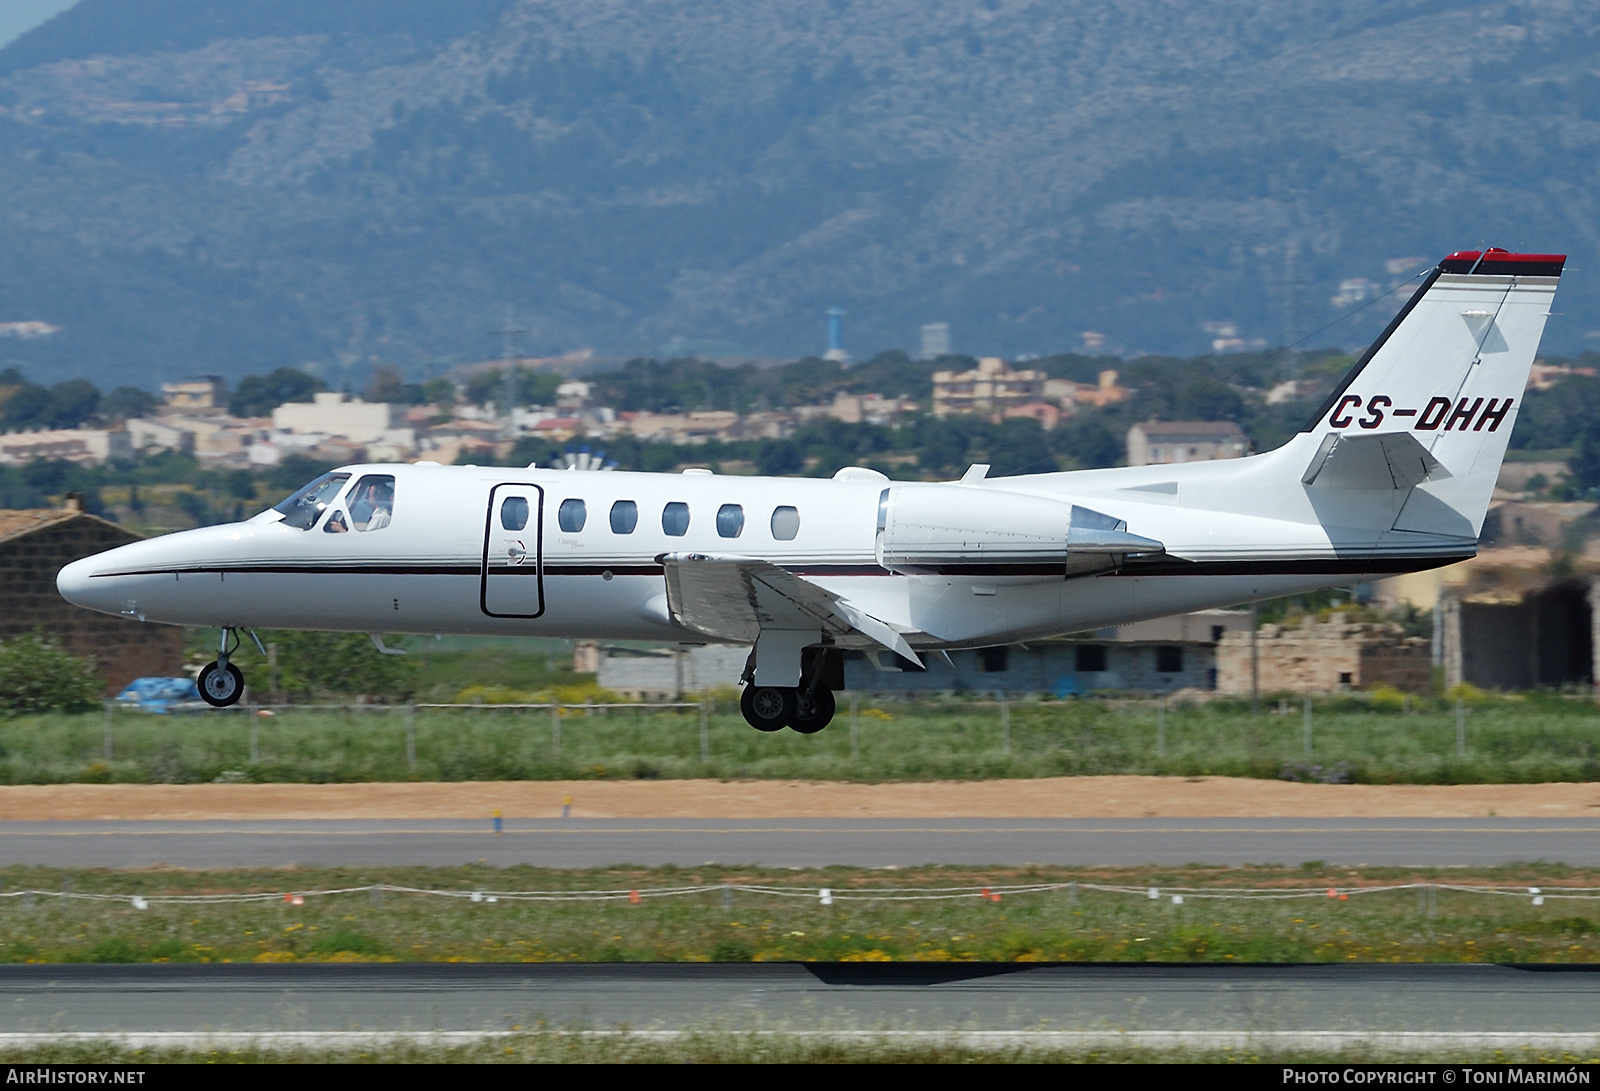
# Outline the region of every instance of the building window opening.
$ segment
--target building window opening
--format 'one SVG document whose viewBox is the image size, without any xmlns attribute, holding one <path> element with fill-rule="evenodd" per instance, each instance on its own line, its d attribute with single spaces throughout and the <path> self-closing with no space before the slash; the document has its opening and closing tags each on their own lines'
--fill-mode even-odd
<svg viewBox="0 0 1600 1091">
<path fill-rule="evenodd" d="M 1107 662 L 1107 649 L 1104 645 L 1083 644 L 1076 647 L 1076 671 L 1083 673 L 1093 673 L 1104 672 L 1108 669 Z"/>
<path fill-rule="evenodd" d="M 800 516 L 796 507 L 790 506 L 779 506 L 774 511 L 771 518 L 771 528 L 773 539 L 783 541 L 790 541 L 796 539 L 800 526 Z"/>
<path fill-rule="evenodd" d="M 530 506 L 526 497 L 506 497 L 502 503 L 500 511 L 500 520 L 503 529 L 510 531 L 521 531 L 527 526 L 530 512 Z"/>
<path fill-rule="evenodd" d="M 744 527 L 744 516 L 741 505 L 735 504 L 724 504 L 719 509 L 716 516 L 716 528 L 719 536 L 726 538 L 738 538 L 741 534 Z"/>
<path fill-rule="evenodd" d="M 670 536 L 685 536 L 690 524 L 690 513 L 688 505 L 683 502 L 671 502 L 665 505 L 662 515 L 662 526 L 665 533 Z"/>
<path fill-rule="evenodd" d="M 582 531 L 586 523 L 586 504 L 582 499 L 569 498 L 562 501 L 558 509 L 558 524 L 562 532 L 575 533 Z"/>
<path fill-rule="evenodd" d="M 630 534 L 635 531 L 638 521 L 638 508 L 636 502 L 629 500 L 618 500 L 612 505 L 609 516 L 611 529 L 613 533 L 621 535 Z"/>
<path fill-rule="evenodd" d="M 1168 674 L 1179 673 L 1183 671 L 1183 647 L 1175 645 L 1162 645 L 1156 647 L 1156 669 L 1158 673 Z"/>
<path fill-rule="evenodd" d="M 983 673 L 1003 673 L 1008 671 L 1008 647 L 1002 646 L 979 649 L 978 654 L 980 668 Z"/>
</svg>

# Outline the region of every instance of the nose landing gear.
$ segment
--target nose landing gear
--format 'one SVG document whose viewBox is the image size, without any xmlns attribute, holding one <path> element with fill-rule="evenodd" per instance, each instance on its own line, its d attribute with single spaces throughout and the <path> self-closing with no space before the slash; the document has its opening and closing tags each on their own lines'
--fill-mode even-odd
<svg viewBox="0 0 1600 1091">
<path fill-rule="evenodd" d="M 231 656 L 239 647 L 240 641 L 234 628 L 223 628 L 217 660 L 204 666 L 197 679 L 197 687 L 203 700 L 215 707 L 228 707 L 237 703 L 243 694 L 245 683 L 243 673 L 231 661 Z M 261 643 L 254 631 L 249 631 L 253 640 L 265 656 Z"/>
</svg>

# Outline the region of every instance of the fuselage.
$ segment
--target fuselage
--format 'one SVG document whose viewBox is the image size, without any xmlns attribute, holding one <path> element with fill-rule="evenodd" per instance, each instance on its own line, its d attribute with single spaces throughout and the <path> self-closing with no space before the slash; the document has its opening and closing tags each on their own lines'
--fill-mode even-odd
<svg viewBox="0 0 1600 1091">
<path fill-rule="evenodd" d="M 760 558 L 846 599 L 924 648 L 1006 643 L 1347 583 L 1382 573 L 1426 567 L 1469 555 L 1475 543 L 1459 538 L 1390 535 L 1356 525 L 1345 542 L 1315 514 L 1201 510 L 1183 505 L 1182 489 L 1208 498 L 1221 463 L 938 484 L 896 483 L 865 470 L 819 479 L 413 465 L 344 466 L 311 505 L 140 542 L 71 564 L 59 574 L 60 592 L 76 604 L 145 621 L 212 627 L 553 636 L 620 640 L 699 641 L 672 620 L 663 583 L 663 556 L 688 554 Z M 1105 513 L 1166 548 L 1160 555 L 1118 558 L 1090 571 L 1070 571 L 1063 541 L 1074 504 Z M 946 514 L 938 558 L 927 564 L 885 564 L 883 514 L 905 490 L 920 490 L 918 504 Z M 1295 472 L 1298 457 L 1281 452 L 1233 462 L 1230 481 L 1248 480 L 1251 461 L 1269 478 Z M 1035 524 L 1045 546 L 1022 558 L 1006 541 L 1009 526 Z M 1053 557 L 1047 540 L 1054 525 L 1061 541 Z"/>
</svg>

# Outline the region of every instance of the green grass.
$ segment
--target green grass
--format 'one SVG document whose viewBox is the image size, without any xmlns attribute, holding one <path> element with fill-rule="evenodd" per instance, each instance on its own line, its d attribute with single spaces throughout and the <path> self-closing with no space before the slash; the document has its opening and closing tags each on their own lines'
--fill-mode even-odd
<svg viewBox="0 0 1600 1091">
<path fill-rule="evenodd" d="M 1154 700 L 1033 700 L 1011 703 L 1007 730 L 998 703 L 968 698 L 862 699 L 852 732 L 848 694 L 832 727 L 810 738 L 787 731 L 766 735 L 749 729 L 725 695 L 707 718 L 708 760 L 702 761 L 699 709 L 562 710 L 558 750 L 550 711 L 495 708 L 408 711 L 405 706 L 363 706 L 331 711 L 280 709 L 266 719 L 244 709 L 158 716 L 121 709 L 113 715 L 111 758 L 105 757 L 106 715 L 37 715 L 0 721 L 0 783 L 257 781 L 280 782 L 698 777 L 832 779 L 862 781 L 1007 778 L 1120 773 L 1338 779 L 1370 783 L 1524 783 L 1600 780 L 1600 708 L 1586 699 L 1549 694 L 1481 698 L 1466 711 L 1463 754 L 1458 756 L 1454 705 L 1444 700 L 1413 698 L 1410 704 L 1358 696 L 1320 700 L 1314 705 L 1311 755 L 1306 755 L 1302 709 L 1296 700 L 1281 714 L 1270 700 L 1258 715 L 1234 700 L 1171 707 L 1160 729 Z M 414 765 L 408 759 L 408 730 L 414 731 Z"/>
<path fill-rule="evenodd" d="M 1600 960 L 1600 901 L 1550 898 L 1540 907 L 1527 897 L 1406 889 L 1331 899 L 1211 899 L 1188 894 L 1184 904 L 1144 897 L 1145 888 L 1293 887 L 1313 890 L 1411 882 L 1482 883 L 1521 887 L 1600 886 L 1600 873 L 1540 864 L 1460 871 L 1302 867 L 1077 869 L 930 867 L 894 871 L 853 869 L 619 868 L 564 872 L 521 867 L 314 869 L 235 871 L 89 871 L 70 874 L 71 899 L 59 895 L 70 876 L 58 870 L 28 867 L 0 869 L 6 899 L 0 900 L 0 963 L 389 961 L 470 962 L 906 961 L 1227 963 L 1486 962 L 1594 963 Z M 297 907 L 281 894 L 377 884 L 462 892 L 637 890 L 706 885 L 710 890 L 677 896 L 559 901 L 479 900 L 388 891 L 309 896 Z M 268 891 L 264 902 L 132 905 L 132 897 Z M 969 896 L 941 900 L 859 900 L 852 896 L 934 886 L 968 888 Z M 1006 894 L 998 903 L 972 896 L 979 886 L 1073 882 L 1077 888 Z M 723 884 L 790 887 L 799 897 L 735 890 L 725 902 Z M 1133 886 L 1133 894 L 1090 889 L 1087 884 Z M 836 892 L 830 907 L 815 895 L 824 886 Z"/>
</svg>

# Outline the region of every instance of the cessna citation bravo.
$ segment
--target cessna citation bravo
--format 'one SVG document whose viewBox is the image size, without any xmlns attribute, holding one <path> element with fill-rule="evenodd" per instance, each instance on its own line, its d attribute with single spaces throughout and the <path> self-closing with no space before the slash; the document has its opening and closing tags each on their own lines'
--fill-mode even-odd
<svg viewBox="0 0 1600 1091">
<path fill-rule="evenodd" d="M 255 627 L 351 631 L 381 633 L 524 635 L 751 645 L 740 705 L 756 729 L 818 731 L 833 717 L 846 648 L 862 651 L 883 669 L 920 668 L 925 654 L 1010 643 L 1306 591 L 1447 564 L 1472 557 L 1565 257 L 1493 250 L 1453 253 L 1438 265 L 1302 431 L 1276 451 L 1232 460 L 989 478 L 980 464 L 952 483 L 898 483 L 866 468 L 844 468 L 830 480 L 543 470 L 427 464 L 349 466 L 324 475 L 255 518 L 130 544 L 66 565 L 58 589 L 72 604 L 145 621 L 221 628 L 220 653 L 199 675 L 202 697 L 218 707 L 238 701 L 245 683 L 230 655 Z"/>
</svg>

